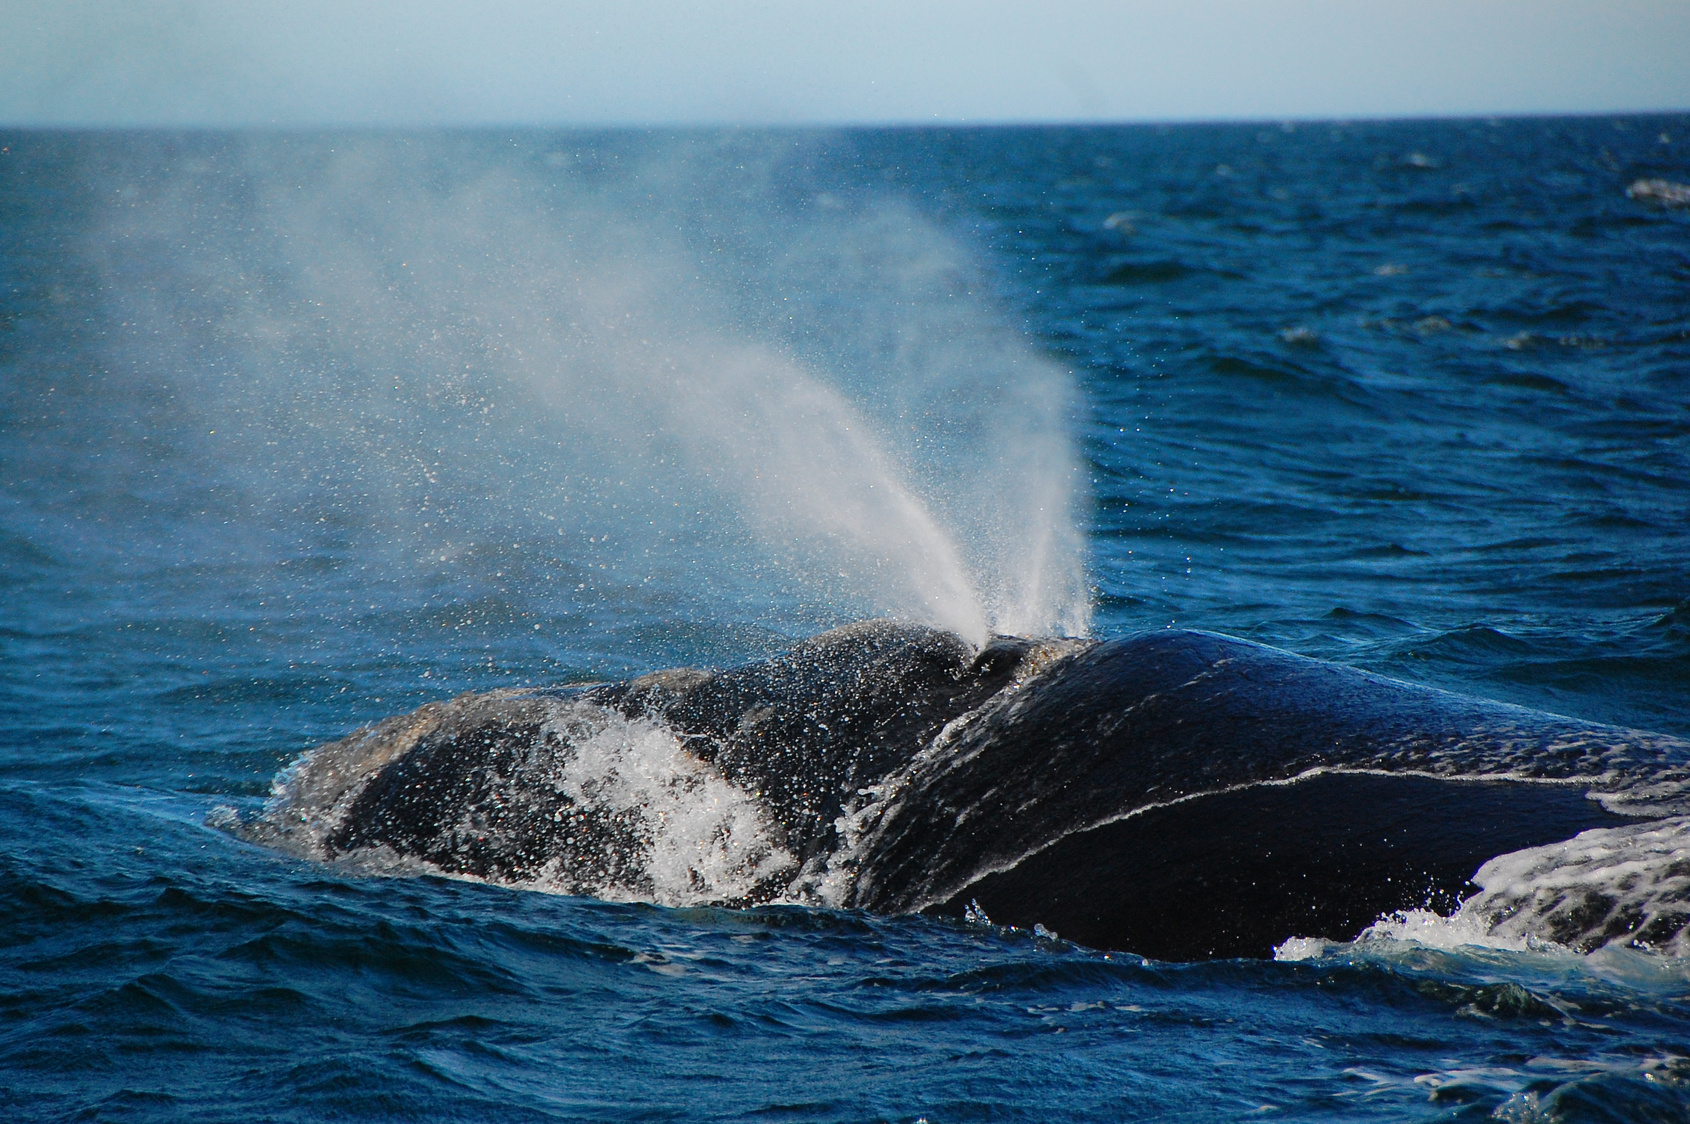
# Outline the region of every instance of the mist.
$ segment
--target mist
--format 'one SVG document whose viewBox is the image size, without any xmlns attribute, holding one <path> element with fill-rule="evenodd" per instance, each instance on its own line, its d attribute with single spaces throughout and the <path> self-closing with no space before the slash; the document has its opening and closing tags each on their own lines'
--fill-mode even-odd
<svg viewBox="0 0 1690 1124">
<path fill-rule="evenodd" d="M 1082 528 L 1086 492 L 1070 436 L 1077 403 L 1070 375 L 1009 328 L 984 267 L 961 239 L 892 194 L 835 195 L 806 180 L 804 136 L 684 133 L 662 136 L 430 134 L 202 137 L 141 175 L 114 175 L 106 215 L 88 240 L 115 333 L 110 361 L 159 393 L 204 444 L 209 485 L 239 491 L 240 534 L 271 542 L 332 532 L 390 558 L 391 581 L 424 585 L 468 568 L 524 574 L 529 596 L 576 605 L 649 596 L 657 613 L 745 621 L 789 635 L 872 615 L 949 627 L 977 644 L 990 633 L 1082 634 L 1090 623 Z"/>
</svg>

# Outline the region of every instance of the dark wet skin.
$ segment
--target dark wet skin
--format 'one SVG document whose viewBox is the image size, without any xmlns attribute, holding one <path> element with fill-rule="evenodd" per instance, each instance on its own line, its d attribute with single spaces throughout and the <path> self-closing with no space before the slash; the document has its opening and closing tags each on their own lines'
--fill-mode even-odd
<svg viewBox="0 0 1690 1124">
<path fill-rule="evenodd" d="M 1004 872 L 986 875 L 931 912 L 962 916 L 971 902 L 996 922 L 1030 928 L 1038 924 L 1078 943 L 1170 960 L 1271 956 L 1275 947 L 1294 934 L 1350 940 L 1384 914 L 1425 907 L 1445 914 L 1474 890 L 1469 877 L 1491 856 L 1567 838 L 1585 829 L 1634 822 L 1607 812 L 1576 787 L 1342 773 L 1194 798 L 1069 836 Z"/>
<path fill-rule="evenodd" d="M 1000 637 L 978 654 L 949 632 L 869 621 L 814 638 L 771 660 L 718 672 L 678 669 L 606 686 L 453 700 L 443 720 L 382 768 L 357 796 L 329 848 L 342 854 L 379 845 L 454 872 L 520 882 L 551 860 L 598 879 L 636 852 L 636 825 L 578 807 L 544 778 L 567 766 L 568 733 L 545 725 L 557 698 L 666 722 L 691 753 L 758 800 L 798 863 L 827 861 L 840 846 L 838 817 L 866 806 L 872 814 L 849 862 L 845 905 L 883 912 L 959 913 L 974 900 L 998 923 L 1042 924 L 1080 943 L 1178 960 L 1267 955 L 1290 935 L 1348 939 L 1385 912 L 1455 905 L 1486 858 L 1624 822 L 1586 793 L 1690 760 L 1690 746 L 1675 739 L 1590 724 L 1428 689 L 1210 633 L 1159 631 L 1103 642 L 1040 642 Z M 730 906 L 780 898 L 791 872 L 784 875 Z M 878 806 L 862 791 L 892 776 L 897 792 Z M 923 754 L 949 722 L 965 716 L 938 751 Z"/>
</svg>

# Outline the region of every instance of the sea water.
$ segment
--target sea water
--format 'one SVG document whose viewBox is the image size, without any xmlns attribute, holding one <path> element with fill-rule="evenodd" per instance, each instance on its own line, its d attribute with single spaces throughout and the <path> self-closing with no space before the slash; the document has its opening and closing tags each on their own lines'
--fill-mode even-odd
<svg viewBox="0 0 1690 1124">
<path fill-rule="evenodd" d="M 821 628 L 879 614 L 986 632 L 1111 635 L 1172 625 L 1215 629 L 1419 682 L 1599 721 L 1690 733 L 1690 214 L 1631 184 L 1690 181 L 1690 117 L 1433 122 L 813 132 L 4 133 L 0 145 L 0 1106 L 11 1119 L 1330 1119 L 1681 1120 L 1690 1115 L 1690 968 L 1639 950 L 1585 956 L 1471 932 L 1429 913 L 1384 919 L 1357 942 L 1301 934 L 1273 960 L 1168 965 L 995 925 L 781 907 L 742 911 L 596 900 L 427 877 L 371 878 L 280 857 L 218 831 L 219 809 L 254 810 L 297 754 L 363 723 L 463 692 L 757 659 Z M 618 765 L 600 795 L 686 818 L 736 815 L 730 797 Z M 605 760 L 683 760 L 630 727 Z"/>
</svg>

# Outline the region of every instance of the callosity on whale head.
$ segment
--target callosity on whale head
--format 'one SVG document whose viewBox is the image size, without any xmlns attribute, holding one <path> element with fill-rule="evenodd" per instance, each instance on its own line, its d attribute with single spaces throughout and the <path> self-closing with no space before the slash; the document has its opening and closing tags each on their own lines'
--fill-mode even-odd
<svg viewBox="0 0 1690 1124">
<path fill-rule="evenodd" d="M 674 905 L 791 902 L 887 912 L 986 913 L 999 922 L 1046 926 L 1080 942 L 1174 959 L 1267 954 L 1288 936 L 1351 938 L 1385 912 L 1428 907 L 1483 913 L 1486 924 L 1583 949 L 1626 941 L 1678 955 L 1690 953 L 1690 854 L 1680 854 L 1690 813 L 1690 744 L 1672 737 L 1572 720 L 1413 685 L 1218 635 L 1168 630 L 1103 641 L 997 638 L 978 651 L 947 631 L 874 620 L 821 634 L 770 660 L 720 671 L 676 668 L 609 685 L 470 694 L 379 723 L 309 753 L 279 777 L 265 814 L 239 829 L 253 839 L 318 860 L 476 878 L 522 887 Z M 1618 885 L 1600 859 L 1602 840 L 1628 841 L 1652 875 Z M 1554 876 L 1501 878 L 1536 863 Z"/>
</svg>

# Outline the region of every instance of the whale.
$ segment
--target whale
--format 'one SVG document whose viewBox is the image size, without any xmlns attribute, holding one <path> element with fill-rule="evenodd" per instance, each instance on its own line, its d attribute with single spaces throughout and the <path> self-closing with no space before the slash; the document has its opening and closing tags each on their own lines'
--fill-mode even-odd
<svg viewBox="0 0 1690 1124">
<path fill-rule="evenodd" d="M 1086 946 L 1175 961 L 1268 956 L 1293 937 L 1351 941 L 1394 913 L 1461 914 L 1482 931 L 1586 952 L 1611 945 L 1690 955 L 1690 741 L 1444 691 L 1214 633 L 1169 628 L 1102 639 L 995 637 L 979 648 L 940 628 L 876 619 L 826 631 L 768 659 L 723 669 L 672 668 L 617 682 L 492 690 L 429 703 L 307 752 L 277 776 L 265 807 L 232 827 L 246 838 L 308 859 L 387 874 L 429 874 L 615 900 L 739 908 L 786 904 L 979 920 L 1049 933 Z"/>
</svg>

